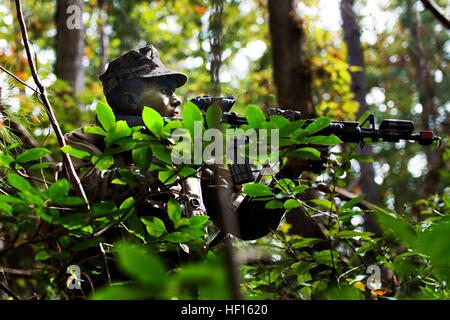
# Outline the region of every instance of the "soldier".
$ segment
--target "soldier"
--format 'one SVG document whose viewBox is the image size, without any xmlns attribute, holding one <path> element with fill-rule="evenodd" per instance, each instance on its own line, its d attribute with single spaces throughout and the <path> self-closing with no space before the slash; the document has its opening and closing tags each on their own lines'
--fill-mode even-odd
<svg viewBox="0 0 450 320">
<path fill-rule="evenodd" d="M 184 85 L 187 81 L 187 75 L 167 69 L 161 61 L 157 50 L 151 45 L 142 48 L 130 51 L 109 63 L 106 71 L 100 76 L 107 101 L 116 115 L 141 116 L 144 106 L 152 107 L 163 116 L 177 116 L 181 101 L 175 94 L 175 89 Z M 284 213 L 283 209 L 265 210 L 265 202 L 250 201 L 250 197 L 240 196 L 232 192 L 230 175 L 228 171 L 215 165 L 207 165 L 201 174 L 201 192 L 199 181 L 188 180 L 188 184 L 173 187 L 178 191 L 185 192 L 192 198 L 197 198 L 195 214 L 207 214 L 220 228 L 224 224 L 218 211 L 225 209 L 235 223 L 229 230 L 234 235 L 245 240 L 257 239 L 276 229 Z M 136 202 L 136 211 L 138 215 L 155 215 L 162 219 L 167 226 L 171 224 L 161 203 L 167 202 L 170 195 L 160 195 L 157 200 L 149 200 L 144 197 L 158 182 L 157 174 L 151 171 L 141 172 L 134 166 L 130 151 L 115 156 L 114 166 L 102 172 L 89 161 L 72 157 L 76 169 L 90 201 L 94 203 L 103 200 L 113 200 L 119 203 L 130 196 L 140 200 Z M 83 132 L 82 127 L 65 135 L 68 144 L 78 149 L 87 151 L 92 155 L 100 154 L 104 148 L 102 136 Z M 298 177 L 309 165 L 306 161 L 292 160 L 277 174 L 277 178 L 288 177 Z M 121 177 L 117 171 L 121 168 L 126 168 L 136 173 L 137 186 L 133 188 L 111 183 L 115 179 Z M 225 187 L 226 193 L 221 193 L 221 187 Z M 194 204 L 192 200 L 187 206 Z M 219 197 L 223 201 L 216 201 Z"/>
</svg>

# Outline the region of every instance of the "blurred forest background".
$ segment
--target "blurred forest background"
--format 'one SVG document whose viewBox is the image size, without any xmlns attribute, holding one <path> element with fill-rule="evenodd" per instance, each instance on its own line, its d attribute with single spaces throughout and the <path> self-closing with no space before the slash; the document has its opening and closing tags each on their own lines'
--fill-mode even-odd
<svg viewBox="0 0 450 320">
<path fill-rule="evenodd" d="M 104 100 L 101 84 L 98 78 L 108 62 L 129 50 L 153 43 L 160 51 L 164 62 L 171 68 L 189 75 L 189 83 L 176 91 L 184 100 L 205 94 L 213 96 L 232 95 L 237 98 L 236 108 L 241 111 L 248 103 L 264 107 L 280 105 L 286 108 L 300 108 L 306 119 L 324 115 L 336 120 L 356 121 L 367 109 L 380 121 L 385 118 L 408 119 L 415 121 L 417 131 L 429 129 L 442 136 L 448 134 L 448 122 L 450 85 L 448 77 L 450 46 L 448 30 L 418 1 L 342 1 L 340 5 L 338 1 L 301 1 L 297 12 L 290 22 L 285 17 L 297 1 L 286 1 L 287 7 L 270 6 L 271 1 L 216 1 L 212 6 L 207 1 L 56 1 L 24 2 L 24 11 L 33 49 L 38 58 L 40 75 L 49 89 L 52 104 L 64 133 L 93 120 L 96 100 Z M 416 144 L 404 143 L 383 143 L 365 151 L 374 155 L 374 163 L 360 165 L 354 161 L 345 182 L 346 187 L 358 194 L 361 189 L 375 202 L 396 210 L 418 199 L 420 192 L 425 197 L 442 190 L 449 176 L 436 175 L 429 185 L 423 185 L 435 153 Z M 23 47 L 13 1 L 6 1 L 0 7 L 1 22 L 0 63 L 23 80 L 33 84 Z M 2 93 L 15 112 L 29 119 L 31 137 L 39 144 L 56 145 L 56 139 L 49 134 L 49 125 L 39 105 L 31 99 L 32 91 L 16 85 L 11 93 L 6 92 L 8 85 L 2 85 Z M 82 30 L 70 30 L 64 26 L 69 15 L 65 10 L 71 4 L 78 4 L 83 10 Z M 270 10 L 281 18 L 270 20 Z M 6 74 L 1 73 L 2 84 L 7 80 Z M 271 38 L 277 48 L 272 50 Z"/>
<path fill-rule="evenodd" d="M 22 4 L 32 49 L 38 62 L 38 72 L 46 87 L 58 121 L 64 133 L 93 122 L 97 101 L 105 101 L 98 75 L 104 71 L 108 62 L 129 50 L 151 44 L 159 50 L 162 60 L 170 69 L 189 75 L 188 83 L 176 91 L 184 100 L 201 95 L 222 96 L 233 95 L 237 100 L 234 110 L 243 114 L 247 105 L 256 105 L 263 109 L 275 106 L 300 110 L 305 118 L 325 116 L 333 120 L 356 121 L 369 112 L 374 114 L 377 122 L 388 118 L 413 120 L 417 130 L 432 130 L 436 135 L 447 137 L 449 133 L 450 93 L 450 48 L 449 29 L 421 1 L 407 0 L 339 0 L 241 0 L 156 0 L 152 1 L 80 0 L 23 0 Z M 415 203 L 420 199 L 433 199 L 437 205 L 449 191 L 450 172 L 448 166 L 449 151 L 446 144 L 440 149 L 421 146 L 415 142 L 368 144 L 345 164 L 345 173 L 340 176 L 335 185 L 357 195 L 365 193 L 365 200 L 387 209 L 419 218 L 427 203 Z M 22 141 L 24 148 L 43 146 L 53 151 L 49 160 L 60 161 L 59 147 L 44 110 L 31 91 L 0 72 L 1 99 L 0 146 L 4 148 L 15 140 Z M 23 45 L 13 0 L 3 0 L 0 4 L 0 65 L 34 87 Z M 65 25 L 70 14 L 65 11 L 73 3 L 83 10 L 81 29 L 69 30 Z M 332 149 L 331 161 L 342 151 L 350 152 L 353 146 L 339 145 Z M 450 8 L 445 0 L 435 0 L 436 4 L 449 16 Z M 330 178 L 325 171 L 316 181 L 326 181 Z M 354 227 L 362 224 L 364 220 L 353 219 Z"/>
</svg>

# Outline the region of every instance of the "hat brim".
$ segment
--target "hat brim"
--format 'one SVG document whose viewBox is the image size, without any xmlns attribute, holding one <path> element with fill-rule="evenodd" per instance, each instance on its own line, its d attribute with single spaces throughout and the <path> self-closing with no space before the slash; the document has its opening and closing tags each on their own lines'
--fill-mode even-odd
<svg viewBox="0 0 450 320">
<path fill-rule="evenodd" d="M 153 71 L 147 74 L 140 75 L 139 78 L 147 78 L 145 79 L 154 78 L 163 78 L 161 77 L 172 78 L 174 81 L 177 89 L 178 88 L 182 86 L 186 83 L 188 79 L 187 75 L 167 69 L 166 69 L 164 70 Z"/>
</svg>

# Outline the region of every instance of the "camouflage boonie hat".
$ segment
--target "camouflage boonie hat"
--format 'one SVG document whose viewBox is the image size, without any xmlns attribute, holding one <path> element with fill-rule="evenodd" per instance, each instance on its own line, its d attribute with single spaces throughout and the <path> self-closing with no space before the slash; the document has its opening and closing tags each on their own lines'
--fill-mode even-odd
<svg viewBox="0 0 450 320">
<path fill-rule="evenodd" d="M 149 45 L 142 48 L 132 50 L 117 58 L 110 62 L 105 72 L 98 77 L 102 81 L 104 94 L 108 93 L 113 89 L 117 87 L 120 83 L 129 79 L 138 78 L 173 77 L 177 87 L 183 86 L 187 81 L 187 75 L 167 69 L 161 61 L 157 50 L 153 45 Z"/>
</svg>

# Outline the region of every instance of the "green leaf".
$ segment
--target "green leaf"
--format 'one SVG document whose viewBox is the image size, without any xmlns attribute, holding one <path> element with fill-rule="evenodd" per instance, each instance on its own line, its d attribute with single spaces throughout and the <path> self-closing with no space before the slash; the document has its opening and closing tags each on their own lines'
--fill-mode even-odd
<svg viewBox="0 0 450 320">
<path fill-rule="evenodd" d="M 167 212 L 170 219 L 174 224 L 175 228 L 179 227 L 178 226 L 178 223 L 181 217 L 181 208 L 178 202 L 178 201 L 173 198 L 170 198 L 168 202 Z"/>
<path fill-rule="evenodd" d="M 21 154 L 16 158 L 16 162 L 21 163 L 30 161 L 34 161 L 39 159 L 50 153 L 51 152 L 47 149 L 43 148 L 33 148 L 27 150 Z"/>
<path fill-rule="evenodd" d="M 91 209 L 91 213 L 93 217 L 97 218 L 102 217 L 115 215 L 118 213 L 118 209 L 113 201 L 101 201 L 101 202 L 94 205 Z"/>
<path fill-rule="evenodd" d="M 58 219 L 59 217 L 59 213 L 58 211 L 53 209 L 44 208 L 38 207 L 40 208 L 35 208 L 35 210 L 39 217 L 48 222 L 53 223 L 53 221 Z"/>
<path fill-rule="evenodd" d="M 0 212 L 4 212 L 11 216 L 12 214 L 12 206 L 11 206 L 6 203 L 0 201 Z"/>
<path fill-rule="evenodd" d="M 154 155 L 160 160 L 165 162 L 169 164 L 172 164 L 172 160 L 171 155 L 168 149 L 164 146 L 160 144 L 153 144 L 151 147 L 151 149 Z"/>
<path fill-rule="evenodd" d="M 103 155 L 108 155 L 108 156 L 132 150 L 136 148 L 136 144 L 130 137 L 126 137 L 122 139 L 119 140 L 114 143 L 120 145 L 117 147 L 107 147 L 104 152 Z"/>
<path fill-rule="evenodd" d="M 297 239 L 292 242 L 291 247 L 294 249 L 302 248 L 324 241 L 324 239 L 316 238 L 303 238 L 301 239 Z"/>
<path fill-rule="evenodd" d="M 113 164 L 114 166 L 114 157 L 112 156 L 108 156 L 102 155 L 100 156 L 94 155 L 91 160 L 92 162 L 98 169 L 102 171 L 106 170 L 112 166 Z"/>
<path fill-rule="evenodd" d="M 357 254 L 361 254 L 369 251 L 373 249 L 374 249 L 377 244 L 378 240 L 374 240 L 376 241 L 368 241 L 365 243 L 360 247 L 358 249 L 356 252 Z"/>
<path fill-rule="evenodd" d="M 146 232 L 145 227 L 141 220 L 135 214 L 131 214 L 123 221 L 126 225 L 129 233 L 132 234 L 138 238 L 145 242 L 147 233 Z"/>
<path fill-rule="evenodd" d="M 265 209 L 279 209 L 283 208 L 283 203 L 281 201 L 277 200 L 270 200 L 272 201 L 267 202 L 265 206 Z"/>
<path fill-rule="evenodd" d="M 290 122 L 288 124 L 281 129 L 280 128 L 279 136 L 282 137 L 287 137 L 296 136 L 301 133 L 306 131 L 301 129 L 305 123 L 307 121 L 303 120 L 298 120 Z"/>
<path fill-rule="evenodd" d="M 106 104 L 100 101 L 97 102 L 96 110 L 97 116 L 99 121 L 103 127 L 106 131 L 109 131 L 112 126 L 113 128 L 115 121 L 115 116 L 111 108 Z"/>
<path fill-rule="evenodd" d="M 195 121 L 196 122 L 201 122 L 202 131 L 200 132 L 202 135 L 204 127 L 203 122 L 204 121 L 202 112 L 201 111 L 195 104 L 190 101 L 187 101 L 183 109 L 183 110 L 182 114 L 183 118 L 182 122 L 184 126 L 190 133 L 193 138 L 195 137 L 194 132 Z"/>
<path fill-rule="evenodd" d="M 157 137 L 160 138 L 164 125 L 164 121 L 160 114 L 156 111 L 153 109 L 148 107 L 144 107 L 144 109 L 142 115 L 143 120 L 146 127 L 149 130 Z"/>
<path fill-rule="evenodd" d="M 51 200 L 53 204 L 55 204 L 67 206 L 78 206 L 86 203 L 85 202 L 83 199 L 82 199 L 78 197 L 64 197 L 60 198 L 55 198 Z"/>
<path fill-rule="evenodd" d="M 99 135 L 106 136 L 107 134 L 105 130 L 99 126 L 87 126 L 83 128 L 83 131 L 87 133 L 90 133 Z"/>
<path fill-rule="evenodd" d="M 333 134 L 329 136 L 316 136 L 308 137 L 303 140 L 305 141 L 304 143 L 312 144 L 325 145 L 335 145 L 343 142 L 336 136 Z"/>
<path fill-rule="evenodd" d="M 6 152 L 10 150 L 14 149 L 20 146 L 23 143 L 17 142 L 15 143 L 10 144 L 12 145 L 7 146 L 2 150 L 5 152 Z"/>
<path fill-rule="evenodd" d="M 323 117 L 321 117 L 315 120 L 305 128 L 305 131 L 309 134 L 307 135 L 311 135 L 327 127 L 331 122 L 331 120 L 327 118 Z"/>
<path fill-rule="evenodd" d="M 358 203 L 363 199 L 365 195 L 363 194 L 361 194 L 361 195 L 350 200 L 345 203 L 338 211 L 338 214 L 346 209 L 347 209 L 352 207 Z"/>
<path fill-rule="evenodd" d="M 47 251 L 41 251 L 36 254 L 35 259 L 36 261 L 41 260 L 46 260 L 52 257 L 51 256 Z"/>
<path fill-rule="evenodd" d="M 69 145 L 65 145 L 67 146 L 61 147 L 61 150 L 67 154 L 68 154 L 77 158 L 83 159 L 85 160 L 90 159 L 91 155 L 87 152 L 83 150 L 77 149 Z"/>
<path fill-rule="evenodd" d="M 7 177 L 10 184 L 17 189 L 21 191 L 24 191 L 32 188 L 29 182 L 23 178 L 15 174 L 9 173 L 8 173 Z"/>
<path fill-rule="evenodd" d="M 162 134 L 163 139 L 164 138 L 170 138 L 171 136 L 172 131 L 179 129 L 183 127 L 182 122 L 179 120 L 171 120 L 173 121 L 168 121 L 168 123 L 164 126 Z"/>
<path fill-rule="evenodd" d="M 135 203 L 135 199 L 132 197 L 128 197 L 130 198 L 125 199 L 121 204 L 119 208 L 121 211 L 125 211 L 130 209 L 134 207 Z"/>
<path fill-rule="evenodd" d="M 203 226 L 209 223 L 209 217 L 207 216 L 194 216 L 188 219 L 190 227 L 191 226 Z"/>
<path fill-rule="evenodd" d="M 147 171 L 151 164 L 152 160 L 152 150 L 148 147 L 144 147 L 146 148 L 141 148 L 133 149 L 132 152 L 132 157 L 134 162 L 139 170 L 143 171 Z"/>
<path fill-rule="evenodd" d="M 284 204 L 284 208 L 288 211 L 292 209 L 296 208 L 300 206 L 300 203 L 295 199 L 288 199 Z"/>
<path fill-rule="evenodd" d="M 299 185 L 301 186 L 296 186 L 290 190 L 295 194 L 298 194 L 303 192 L 304 191 L 309 188 L 308 186 L 304 185 Z"/>
<path fill-rule="evenodd" d="M 350 230 L 345 230 L 337 233 L 335 237 L 338 238 L 349 238 L 360 237 L 365 240 L 371 240 L 370 236 L 373 236 L 374 234 L 370 232 L 361 232 Z"/>
<path fill-rule="evenodd" d="M 104 241 L 104 238 L 102 237 L 98 237 L 94 238 L 88 239 L 77 244 L 70 249 L 73 251 L 80 251 L 96 246 L 100 243 Z"/>
<path fill-rule="evenodd" d="M 4 195 L 0 195 L 0 202 L 10 203 L 19 204 L 23 204 L 28 203 L 24 200 L 19 198 L 13 197 L 15 196 Z"/>
<path fill-rule="evenodd" d="M 60 179 L 53 183 L 46 191 L 46 193 L 50 198 L 51 199 L 63 197 L 67 195 L 70 189 L 70 185 L 66 179 Z"/>
<path fill-rule="evenodd" d="M 186 228 L 182 228 L 178 231 L 184 234 L 187 234 L 191 236 L 191 239 L 188 239 L 186 236 L 184 241 L 186 242 L 205 235 L 207 233 L 204 227 L 198 226 L 191 226 Z M 175 241 L 178 242 L 183 242 L 181 241 Z"/>
<path fill-rule="evenodd" d="M 243 193 L 244 193 L 250 196 L 268 196 L 273 195 L 273 193 L 269 187 L 265 185 L 256 183 L 251 183 L 253 184 L 245 184 L 244 186 Z"/>
<path fill-rule="evenodd" d="M 50 162 L 41 162 L 43 163 L 38 163 L 34 164 L 29 167 L 28 166 L 28 170 L 33 170 L 47 168 L 49 167 L 54 163 Z"/>
<path fill-rule="evenodd" d="M 283 271 L 277 268 L 273 270 L 272 270 L 269 275 L 270 282 L 274 282 L 279 276 L 281 273 Z"/>
<path fill-rule="evenodd" d="M 300 148 L 294 151 L 289 153 L 289 155 L 297 158 L 304 159 L 316 160 L 320 160 L 320 152 L 317 150 L 313 148 L 309 147 L 304 147 L 306 148 Z"/>
<path fill-rule="evenodd" d="M 277 115 L 271 115 L 269 118 L 271 123 L 275 124 L 276 128 L 281 129 L 286 126 L 289 125 L 290 121 L 287 119 L 281 116 Z"/>
<path fill-rule="evenodd" d="M 96 290 L 92 297 L 88 298 L 94 300 L 140 300 L 147 299 L 151 298 L 153 293 L 147 289 L 133 286 L 113 286 L 109 287 L 106 287 Z"/>
<path fill-rule="evenodd" d="M 198 236 L 197 235 L 193 235 L 186 233 L 177 231 L 172 233 L 171 233 L 163 237 L 163 240 L 165 240 L 172 243 L 184 243 L 194 239 Z"/>
<path fill-rule="evenodd" d="M 166 287 L 169 281 L 166 272 L 166 267 L 157 255 L 152 254 L 143 248 L 136 245 L 128 244 L 123 244 L 118 247 L 119 259 L 119 267 L 128 275 L 138 281 L 139 286 L 147 287 L 147 290 L 156 295 L 158 292 Z"/>
<path fill-rule="evenodd" d="M 145 217 L 141 217 L 141 221 L 146 225 L 147 230 L 150 236 L 158 238 L 159 237 L 164 233 L 166 232 L 166 229 L 163 221 L 160 219 L 156 217 L 152 216 L 143 216 Z"/>
<path fill-rule="evenodd" d="M 252 128 L 257 129 L 264 128 L 265 126 L 266 119 L 264 114 L 261 109 L 255 106 L 251 105 L 250 104 L 247 108 L 246 112 L 246 116 L 248 123 Z"/>
<path fill-rule="evenodd" d="M 3 167 L 9 168 L 9 167 L 12 162 L 14 162 L 14 158 L 11 157 L 11 156 L 3 154 L 0 154 L 0 166 Z"/>
<path fill-rule="evenodd" d="M 313 262 L 301 261 L 300 261 L 291 265 L 290 268 L 295 270 L 297 274 L 302 274 L 317 266 L 318 266 L 318 264 Z"/>
<path fill-rule="evenodd" d="M 289 192 L 291 189 L 295 187 L 295 186 L 294 182 L 290 179 L 286 178 L 284 178 L 278 180 L 275 186 L 276 189 L 279 189 L 283 191 L 284 192 Z"/>
<path fill-rule="evenodd" d="M 128 125 L 126 121 L 122 120 L 120 120 L 115 123 L 111 125 L 104 140 L 106 145 L 108 146 L 114 143 L 123 138 L 127 137 L 131 135 L 131 130 Z"/>
<path fill-rule="evenodd" d="M 133 188 L 137 186 L 139 178 L 139 174 L 131 170 L 124 168 L 120 168 L 118 171 L 120 175 L 121 179 L 115 179 L 111 182 L 121 184 L 127 184 L 131 187 Z M 120 182 L 116 181 L 119 180 Z"/>
<path fill-rule="evenodd" d="M 406 244 L 410 246 L 414 245 L 417 239 L 416 234 L 410 227 L 408 223 L 399 218 L 394 216 L 391 214 L 376 210 L 375 214 L 375 218 L 378 223 L 389 230 L 397 237 Z"/>
<path fill-rule="evenodd" d="M 374 162 L 374 161 L 372 157 L 368 155 L 355 155 L 353 158 L 358 161 L 361 162 Z"/>
<path fill-rule="evenodd" d="M 349 219 L 355 216 L 363 214 L 363 211 L 359 210 L 355 211 L 348 211 L 345 213 L 340 215 L 338 218 L 339 221 L 344 221 Z"/>
<path fill-rule="evenodd" d="M 84 213 L 78 213 L 70 214 L 60 217 L 53 219 L 53 223 L 60 224 L 64 226 L 66 228 L 70 230 L 80 229 L 84 226 L 89 223 L 89 217 L 88 213 L 82 212 Z"/>
<path fill-rule="evenodd" d="M 323 250 L 315 254 L 314 255 L 314 259 L 317 263 L 321 264 L 325 264 L 331 266 L 332 264 L 332 260 L 330 250 Z M 334 262 L 335 264 L 339 256 L 339 253 L 335 251 L 332 251 Z"/>
<path fill-rule="evenodd" d="M 167 185 L 172 183 L 176 181 L 178 177 L 175 173 L 174 171 L 160 171 L 158 174 L 158 179 L 162 182 Z"/>
<path fill-rule="evenodd" d="M 317 204 L 322 207 L 328 209 L 332 209 L 334 211 L 336 210 L 335 205 L 331 202 L 329 200 L 321 199 L 313 199 L 309 201 L 316 204 Z"/>
<path fill-rule="evenodd" d="M 183 167 L 178 171 L 179 175 L 184 176 L 182 177 L 195 176 L 196 172 L 198 171 L 193 168 L 189 167 Z"/>
</svg>

